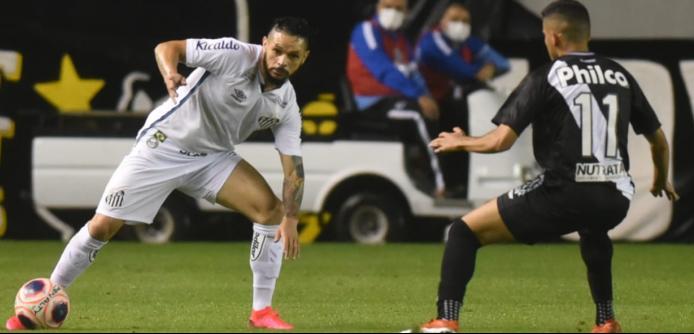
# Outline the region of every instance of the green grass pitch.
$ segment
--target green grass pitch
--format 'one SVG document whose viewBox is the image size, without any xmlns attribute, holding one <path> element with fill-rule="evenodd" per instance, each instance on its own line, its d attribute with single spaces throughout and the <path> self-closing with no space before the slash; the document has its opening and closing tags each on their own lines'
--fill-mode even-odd
<svg viewBox="0 0 694 334">
<path fill-rule="evenodd" d="M 114 241 L 100 253 L 95 263 L 69 290 L 72 311 L 62 330 L 73 332 L 234 332 L 245 331 L 251 303 L 251 275 L 248 263 L 249 244 L 245 243 L 177 243 L 159 246 Z M 434 317 L 439 268 L 443 248 L 441 244 L 399 244 L 373 247 L 322 243 L 303 247 L 300 261 L 285 262 L 273 305 L 301 332 L 397 332 Z M 533 246 L 513 245 L 490 246 L 479 251 L 476 273 L 469 287 L 462 318 L 462 330 L 468 332 L 588 332 L 592 326 L 594 311 L 577 245 L 571 243 Z M 694 332 L 694 248 L 690 245 L 616 244 L 614 264 L 615 310 L 626 332 Z M 14 296 L 20 285 L 31 278 L 48 276 L 64 245 L 58 242 L 30 242 L 0 241 L 0 299 L 3 319 L 11 315 Z"/>
</svg>

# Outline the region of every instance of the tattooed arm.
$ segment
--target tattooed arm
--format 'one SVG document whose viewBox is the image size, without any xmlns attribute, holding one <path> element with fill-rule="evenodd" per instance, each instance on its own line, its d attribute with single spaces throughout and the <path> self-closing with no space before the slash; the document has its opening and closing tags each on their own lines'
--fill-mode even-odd
<svg viewBox="0 0 694 334">
<path fill-rule="evenodd" d="M 285 258 L 295 259 L 299 254 L 298 225 L 298 214 L 300 209 L 303 196 L 304 182 L 303 158 L 299 156 L 292 156 L 280 154 L 284 174 L 284 178 L 282 195 L 285 214 L 278 233 L 275 240 L 283 239 L 284 245 Z"/>
<path fill-rule="evenodd" d="M 285 211 L 285 215 L 288 217 L 298 219 L 298 214 L 301 204 L 303 196 L 304 180 L 303 159 L 299 156 L 289 156 L 283 155 L 281 156 L 284 173 L 283 194 L 283 200 Z"/>
</svg>

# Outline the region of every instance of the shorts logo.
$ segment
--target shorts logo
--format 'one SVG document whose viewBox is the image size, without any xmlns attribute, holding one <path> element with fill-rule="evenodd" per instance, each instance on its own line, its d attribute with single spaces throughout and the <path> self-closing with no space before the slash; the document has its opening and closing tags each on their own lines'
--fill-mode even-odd
<svg viewBox="0 0 694 334">
<path fill-rule="evenodd" d="M 159 144 L 164 142 L 167 138 L 167 136 L 162 132 L 158 130 L 158 131 L 151 136 L 146 142 L 148 147 L 153 148 L 157 148 Z"/>
<path fill-rule="evenodd" d="M 510 191 L 508 194 L 509 199 L 513 199 L 519 197 L 521 197 L 534 190 L 540 187 L 544 182 L 544 174 L 542 174 L 535 178 L 536 179 L 531 180 L 524 184 Z"/>
<path fill-rule="evenodd" d="M 115 192 L 108 195 L 104 200 L 107 205 L 108 205 L 112 208 L 118 208 L 122 207 L 124 198 L 124 190 L 120 190 L 120 191 Z"/>
<path fill-rule="evenodd" d="M 279 119 L 268 117 L 261 116 L 258 120 L 259 129 L 266 129 L 274 126 L 279 123 Z"/>
<path fill-rule="evenodd" d="M 246 94 L 241 90 L 234 88 L 234 92 L 231 95 L 236 101 L 240 103 L 244 102 L 247 98 Z"/>
<path fill-rule="evenodd" d="M 255 261 L 259 258 L 262 253 L 263 248 L 264 244 L 266 241 L 267 236 L 261 234 L 257 232 L 255 232 L 253 238 L 251 246 L 251 261 Z"/>
</svg>

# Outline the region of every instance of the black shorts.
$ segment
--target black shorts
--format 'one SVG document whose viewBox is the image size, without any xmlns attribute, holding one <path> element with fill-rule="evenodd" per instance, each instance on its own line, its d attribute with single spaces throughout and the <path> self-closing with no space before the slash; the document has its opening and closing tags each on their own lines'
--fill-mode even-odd
<svg viewBox="0 0 694 334">
<path fill-rule="evenodd" d="M 568 233 L 580 231 L 607 231 L 618 225 L 626 216 L 630 202 L 612 183 L 567 183 L 560 185 L 547 185 L 544 181 L 544 176 L 541 176 L 497 198 L 497 202 L 501 217 L 517 241 L 529 244 L 533 244 L 539 241 L 554 239 Z"/>
</svg>

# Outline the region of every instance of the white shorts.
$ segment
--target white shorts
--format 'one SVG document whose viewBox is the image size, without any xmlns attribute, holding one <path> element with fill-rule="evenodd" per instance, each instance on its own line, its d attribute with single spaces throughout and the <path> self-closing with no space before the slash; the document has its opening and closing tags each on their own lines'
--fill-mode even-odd
<svg viewBox="0 0 694 334">
<path fill-rule="evenodd" d="M 96 212 L 109 217 L 124 220 L 128 223 L 145 223 L 150 224 L 163 203 L 171 192 L 177 189 L 196 199 L 203 198 L 215 204 L 217 194 L 231 173 L 242 159 L 233 152 L 198 153 L 182 150 L 156 130 L 152 130 L 138 142 L 129 154 L 125 156 L 108 183 L 97 208 Z"/>
</svg>

